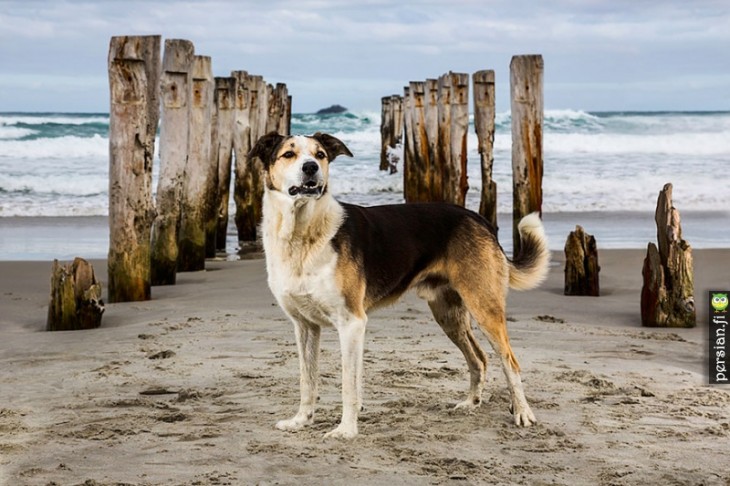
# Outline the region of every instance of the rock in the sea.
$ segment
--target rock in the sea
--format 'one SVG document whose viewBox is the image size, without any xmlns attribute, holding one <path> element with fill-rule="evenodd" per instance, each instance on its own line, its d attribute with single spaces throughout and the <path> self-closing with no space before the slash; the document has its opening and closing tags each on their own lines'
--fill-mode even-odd
<svg viewBox="0 0 730 486">
<path fill-rule="evenodd" d="M 320 115 L 327 114 L 340 114 L 348 111 L 348 109 L 340 105 L 336 104 L 326 108 L 324 108 L 317 111 L 316 114 Z"/>
</svg>

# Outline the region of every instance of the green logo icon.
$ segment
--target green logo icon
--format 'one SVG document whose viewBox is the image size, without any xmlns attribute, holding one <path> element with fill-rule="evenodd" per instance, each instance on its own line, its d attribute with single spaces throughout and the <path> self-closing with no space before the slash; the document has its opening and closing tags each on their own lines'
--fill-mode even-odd
<svg viewBox="0 0 730 486">
<path fill-rule="evenodd" d="M 721 312 L 725 311 L 728 307 L 728 293 L 713 293 L 712 295 L 711 304 L 713 308 L 716 312 Z"/>
</svg>

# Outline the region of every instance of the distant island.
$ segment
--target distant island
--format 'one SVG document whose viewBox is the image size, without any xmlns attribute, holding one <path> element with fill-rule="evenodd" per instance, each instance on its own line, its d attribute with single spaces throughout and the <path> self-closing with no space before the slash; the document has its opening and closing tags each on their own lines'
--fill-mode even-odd
<svg viewBox="0 0 730 486">
<path fill-rule="evenodd" d="M 348 111 L 348 109 L 340 105 L 336 104 L 326 108 L 321 109 L 316 112 L 317 115 L 335 114 L 339 114 L 344 113 Z"/>
</svg>

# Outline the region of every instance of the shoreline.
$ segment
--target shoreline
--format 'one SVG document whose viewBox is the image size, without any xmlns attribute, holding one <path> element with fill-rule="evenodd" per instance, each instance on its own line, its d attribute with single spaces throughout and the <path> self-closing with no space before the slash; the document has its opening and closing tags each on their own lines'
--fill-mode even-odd
<svg viewBox="0 0 730 486">
<path fill-rule="evenodd" d="M 0 261 L 72 259 L 77 255 L 87 259 L 106 258 L 108 249 L 108 216 L 80 216 L 46 217 L 13 216 L 0 218 Z M 551 250 L 561 252 L 568 234 L 578 223 L 587 232 L 594 235 L 599 249 L 645 249 L 649 241 L 656 241 L 656 228 L 653 212 L 594 211 L 592 212 L 544 213 L 544 220 Z M 681 211 L 683 235 L 694 249 L 715 249 L 730 248 L 730 212 L 718 211 Z M 511 213 L 499 213 L 498 218 L 500 241 L 506 251 L 511 252 Z M 228 227 L 227 252 L 220 257 L 237 259 L 238 242 L 232 214 Z"/>
<path fill-rule="evenodd" d="M 509 336 L 521 367 L 526 394 L 539 423 L 528 429 L 516 428 L 507 409 L 507 390 L 498 360 L 479 331 L 475 335 L 490 357 L 483 405 L 472 413 L 452 410 L 468 389 L 468 373 L 462 355 L 434 323 L 426 304 L 411 292 L 391 307 L 372 313 L 368 325 L 365 356 L 365 408 L 360 421 L 360 434 L 353 442 L 323 441 L 322 435 L 338 422 L 340 410 L 340 358 L 336 331 L 323 329 L 320 398 L 314 425 L 294 434 L 277 431 L 273 423 L 295 412 L 299 398 L 297 357 L 292 327 L 267 288 L 264 260 L 209 261 L 207 271 L 178 274 L 178 285 L 153 287 L 151 301 L 108 304 L 99 329 L 84 331 L 44 333 L 49 290 L 50 262 L 0 262 L 0 331 L 4 335 L 0 349 L 0 484 L 74 484 L 88 482 L 142 486 L 170 484 L 407 484 L 656 484 L 664 482 L 721 485 L 730 480 L 722 446 L 730 435 L 728 386 L 707 386 L 707 330 L 706 291 L 730 286 L 730 249 L 695 251 L 695 289 L 699 307 L 698 326 L 691 329 L 641 328 L 639 298 L 644 250 L 599 250 L 602 297 L 563 297 L 563 253 L 555 251 L 548 279 L 538 290 L 508 294 Z M 106 260 L 90 261 L 106 292 Z"/>
</svg>

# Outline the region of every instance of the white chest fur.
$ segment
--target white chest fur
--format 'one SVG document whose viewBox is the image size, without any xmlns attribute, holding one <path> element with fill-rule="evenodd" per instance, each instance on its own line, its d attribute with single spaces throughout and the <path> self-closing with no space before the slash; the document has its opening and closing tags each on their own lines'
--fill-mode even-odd
<svg viewBox="0 0 730 486">
<path fill-rule="evenodd" d="M 342 207 L 328 194 L 319 199 L 294 200 L 274 191 L 267 191 L 264 197 L 263 214 L 263 236 L 269 286 L 279 304 L 290 317 L 301 319 L 320 326 L 336 325 L 342 311 L 344 299 L 340 290 L 336 273 L 338 256 L 330 243 L 342 221 Z"/>
</svg>

